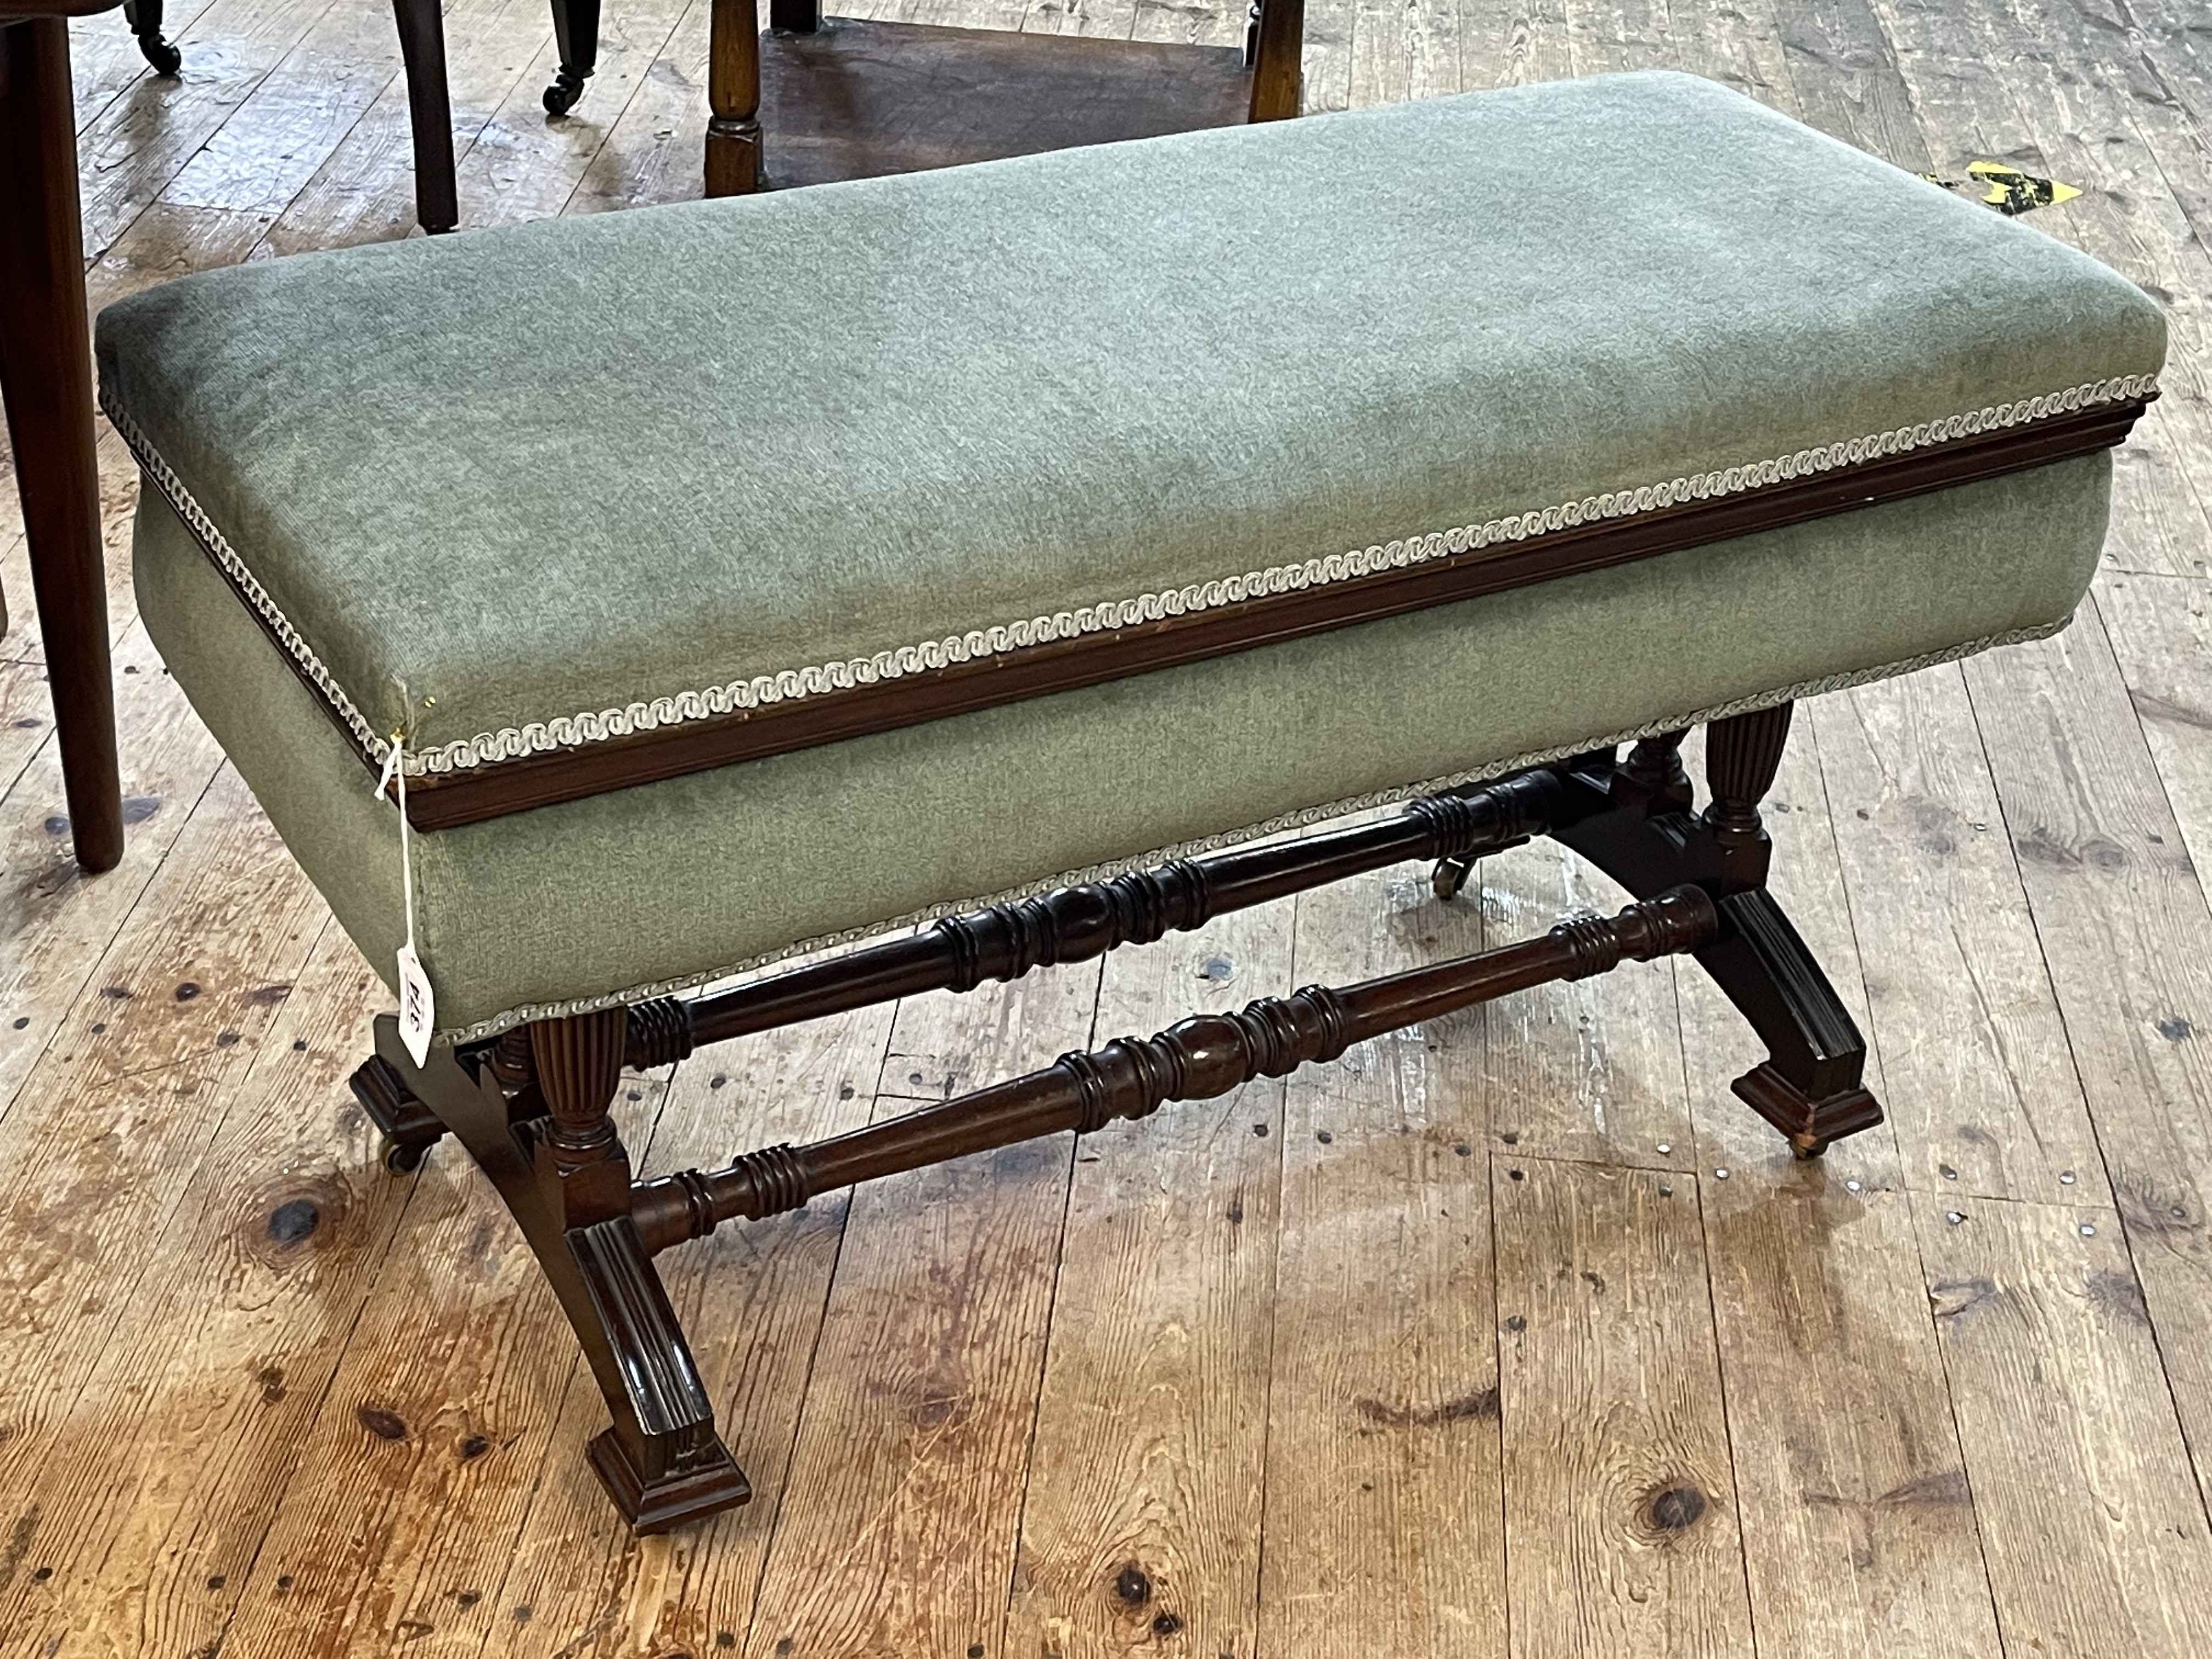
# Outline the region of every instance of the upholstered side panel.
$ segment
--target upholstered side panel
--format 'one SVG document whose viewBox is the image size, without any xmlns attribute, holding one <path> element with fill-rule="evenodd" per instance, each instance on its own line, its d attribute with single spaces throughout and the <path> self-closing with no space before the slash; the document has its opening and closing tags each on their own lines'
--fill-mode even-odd
<svg viewBox="0 0 2212 1659">
<path fill-rule="evenodd" d="M 2094 258 L 1708 82 L 1662 73 L 1571 81 L 886 179 L 255 262 L 163 284 L 109 307 L 99 321 L 103 384 L 122 423 L 175 476 L 374 734 L 405 725 L 419 761 L 514 755 L 782 699 L 835 696 L 857 669 L 996 652 L 1039 628 L 1063 639 L 1258 575 L 1261 594 L 1459 533 L 1490 548 L 1494 526 L 1748 469 L 1753 474 L 1926 425 L 2008 420 L 2054 396 L 2158 372 L 2166 331 L 2156 305 Z"/>
<path fill-rule="evenodd" d="M 702 978 L 803 941 L 1412 782 L 1449 776 L 1779 690 L 2063 623 L 2086 587 L 2105 529 L 2110 461 L 2101 454 L 1971 486 L 1140 678 L 538 810 L 416 839 L 418 929 L 445 1029 L 470 1027 L 514 1009 Z M 143 614 L 176 676 L 370 962 L 387 975 L 402 927 L 395 818 L 323 713 L 164 503 L 141 505 L 136 560 Z"/>
</svg>

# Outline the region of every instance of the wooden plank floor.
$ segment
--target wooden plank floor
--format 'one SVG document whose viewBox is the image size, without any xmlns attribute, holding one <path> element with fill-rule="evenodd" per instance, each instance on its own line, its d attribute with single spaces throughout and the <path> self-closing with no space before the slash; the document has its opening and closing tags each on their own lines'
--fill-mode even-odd
<svg viewBox="0 0 2212 1659">
<path fill-rule="evenodd" d="M 453 1155 L 392 1180 L 343 1086 L 383 995 L 168 681 L 132 614 L 123 530 L 136 485 L 113 434 L 103 436 L 131 851 L 97 881 L 72 868 L 12 489 L 0 508 L 0 577 L 19 604 L 0 676 L 0 1655 L 258 1659 L 384 1655 L 660 1659 L 1492 1655 L 2205 1658 L 2212 1643 L 2212 815 L 2211 56 L 2191 0 L 1311 0 L 1306 95 L 1322 110 L 1635 66 L 1710 75 L 1917 172 L 1996 158 L 2081 188 L 2033 222 L 2125 270 L 2171 308 L 2168 389 L 2120 461 L 2118 526 L 2092 601 L 2064 636 L 1811 705 L 1773 798 L 1781 889 L 1869 1030 L 1889 1126 L 1799 1168 L 1725 1089 L 1755 1054 L 1748 1032 L 1692 969 L 1635 968 L 1364 1045 L 1337 1066 L 1069 1144 L 1048 1142 L 884 1182 L 690 1249 L 670 1277 L 757 1503 L 702 1529 L 638 1545 L 616 1528 L 579 1455 L 599 1408 L 552 1303 L 481 1182 Z M 631 1085 L 625 1128 L 654 1170 L 844 1128 L 1183 1012 L 1516 938 L 1610 894 L 1569 858 L 1520 848 L 1447 908 L 1406 867 L 1224 921 L 1197 935 L 970 998 L 930 997 L 733 1045 Z M 406 234 L 412 217 L 404 100 L 389 9 L 373 0 L 172 0 L 184 78 L 149 80 L 118 15 L 76 27 L 88 256 L 95 303 L 197 268 Z M 466 226 L 688 198 L 699 192 L 706 0 L 611 0 L 599 71 L 574 119 L 549 123 L 537 102 L 555 58 L 542 0 L 453 0 L 447 18 Z M 1235 0 L 884 0 L 884 16 L 1227 43 L 1243 28 Z"/>
</svg>

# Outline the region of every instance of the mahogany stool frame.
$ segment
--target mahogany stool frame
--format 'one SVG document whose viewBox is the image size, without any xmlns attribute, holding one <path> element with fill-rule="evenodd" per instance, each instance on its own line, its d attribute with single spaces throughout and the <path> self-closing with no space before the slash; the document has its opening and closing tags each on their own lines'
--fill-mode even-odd
<svg viewBox="0 0 2212 1659">
<path fill-rule="evenodd" d="M 1865 1042 L 1766 884 L 1771 849 L 1757 807 L 1778 771 L 1793 710 L 1786 703 L 1710 723 L 1705 763 L 1711 800 L 1700 813 L 1678 752 L 1684 730 L 1643 739 L 1621 760 L 1611 748 L 1412 800 L 1389 816 L 1301 838 L 1210 854 L 970 913 L 726 991 L 538 1022 L 411 1064 L 390 1014 L 377 1020 L 377 1052 L 352 1077 L 353 1091 L 386 1136 L 387 1168 L 410 1171 L 443 1134 L 458 1139 L 509 1207 L 574 1329 L 613 1419 L 588 1447 L 590 1464 L 635 1532 L 659 1532 L 747 1501 L 750 1488 L 721 1440 L 686 1339 L 653 1265 L 653 1255 L 730 1221 L 777 1214 L 849 1184 L 1054 1133 L 1082 1133 L 1336 1057 L 1357 1042 L 1525 988 L 1607 972 L 1625 960 L 1691 954 L 1743 1013 L 1770 1051 L 1733 1089 L 1807 1158 L 1883 1119 L 1863 1081 Z M 1121 1038 L 1023 1077 L 824 1140 L 747 1152 L 724 1167 L 636 1181 L 610 1112 L 623 1069 L 675 1063 L 695 1047 L 934 989 L 963 990 L 1200 927 L 1212 917 L 1405 860 L 1432 860 L 1437 896 L 1454 896 L 1477 859 L 1543 834 L 1573 849 L 1620 884 L 1636 900 L 1613 918 L 1573 917 L 1539 938 L 1340 988 L 1310 987 L 1229 1013 L 1195 1016 L 1149 1039 Z"/>
</svg>

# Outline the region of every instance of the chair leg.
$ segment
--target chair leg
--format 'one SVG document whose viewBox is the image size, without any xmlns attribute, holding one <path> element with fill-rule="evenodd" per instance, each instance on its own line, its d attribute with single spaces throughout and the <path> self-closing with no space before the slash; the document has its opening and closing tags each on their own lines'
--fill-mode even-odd
<svg viewBox="0 0 2212 1659">
<path fill-rule="evenodd" d="M 564 115 L 575 105 L 595 67 L 599 22 L 599 0 L 550 0 L 560 65 L 555 81 L 543 94 L 543 105 L 550 115 Z"/>
<path fill-rule="evenodd" d="M 763 142 L 758 114 L 763 93 L 757 0 L 711 0 L 709 82 L 708 93 L 711 114 L 705 144 L 705 192 L 708 198 L 752 193 L 763 188 Z"/>
<path fill-rule="evenodd" d="M 1700 817 L 1688 815 L 1688 783 L 1672 755 L 1680 732 L 1643 742 L 1609 779 L 1613 808 L 1552 832 L 1641 898 L 1692 878 L 1714 894 L 1723 927 L 1718 939 L 1693 953 L 1765 1043 L 1770 1057 L 1733 1084 L 1734 1091 L 1786 1136 L 1799 1158 L 1818 1157 L 1837 1138 L 1879 1125 L 1882 1109 L 1863 1084 L 1866 1045 L 1849 1012 L 1766 884 L 1772 848 L 1757 808 L 1776 777 L 1790 723 L 1790 704 L 1713 722 L 1707 728 L 1707 775 L 1712 799 Z"/>
<path fill-rule="evenodd" d="M 1304 0 L 1258 0 L 1257 15 L 1248 29 L 1247 54 L 1253 75 L 1248 118 L 1254 123 L 1293 118 L 1300 112 L 1302 94 L 1302 56 Z"/>
<path fill-rule="evenodd" d="M 822 13 L 820 0 L 769 0 L 769 27 L 775 30 L 798 33 L 817 33 L 821 27 Z"/>
<path fill-rule="evenodd" d="M 408 91 L 418 221 L 427 234 L 452 231 L 458 223 L 458 201 L 442 17 L 439 0 L 393 0 Z"/>
<path fill-rule="evenodd" d="M 0 392 L 13 447 L 36 611 L 44 633 L 54 720 L 70 829 L 79 864 L 89 873 L 112 869 L 125 851 L 111 666 L 67 25 L 58 16 L 0 21 Z"/>
<path fill-rule="evenodd" d="M 136 37 L 143 58 L 158 76 L 174 76 L 179 72 L 182 62 L 181 52 L 162 36 L 162 0 L 125 0 L 124 10 L 126 22 Z"/>
<path fill-rule="evenodd" d="M 413 1067 L 390 1015 L 377 1021 L 378 1058 L 466 1149 L 507 1204 L 569 1321 L 611 1413 L 611 1425 L 589 1443 L 588 1461 L 617 1506 L 636 1533 L 661 1532 L 748 1501 L 750 1485 L 717 1434 L 712 1409 L 683 1331 L 631 1217 L 630 1164 L 609 1111 L 619 1083 L 626 1025 L 623 1009 L 530 1026 L 534 1077 L 512 1100 L 486 1057 L 434 1048 L 426 1066 Z"/>
</svg>

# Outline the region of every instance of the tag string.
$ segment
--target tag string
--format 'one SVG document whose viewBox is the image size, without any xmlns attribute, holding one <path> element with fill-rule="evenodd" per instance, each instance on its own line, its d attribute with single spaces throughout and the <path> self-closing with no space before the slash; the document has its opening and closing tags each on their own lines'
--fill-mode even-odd
<svg viewBox="0 0 2212 1659">
<path fill-rule="evenodd" d="M 393 732 L 391 749 L 375 787 L 375 794 L 381 799 L 388 787 L 396 787 L 399 819 L 399 836 L 407 948 L 411 951 L 416 947 L 411 872 L 410 836 L 407 811 L 403 732 Z"/>
<path fill-rule="evenodd" d="M 403 763 L 396 774 L 404 902 L 407 946 L 411 951 L 416 946 L 416 933 L 411 872 L 410 845 L 411 839 L 407 811 L 405 774 Z"/>
</svg>

